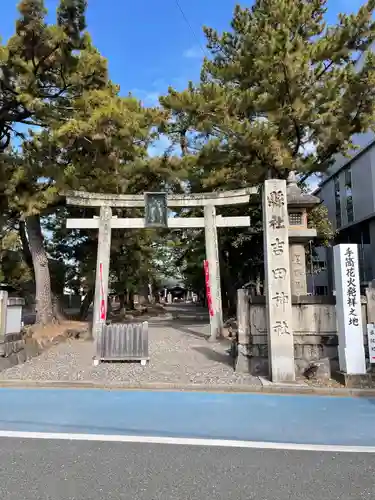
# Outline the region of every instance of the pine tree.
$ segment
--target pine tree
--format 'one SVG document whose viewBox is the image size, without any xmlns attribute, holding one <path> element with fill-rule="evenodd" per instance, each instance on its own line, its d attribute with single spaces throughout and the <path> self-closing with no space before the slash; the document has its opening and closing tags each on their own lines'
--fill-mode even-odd
<svg viewBox="0 0 375 500">
<path fill-rule="evenodd" d="M 124 98 L 119 96 L 119 88 L 108 80 L 106 62 L 92 45 L 85 29 L 84 13 L 87 2 L 76 0 L 61 0 L 57 15 L 57 24 L 47 25 L 44 20 L 46 12 L 41 1 L 25 0 L 19 4 L 20 18 L 16 26 L 16 32 L 2 52 L 11 83 L 18 87 L 12 112 L 3 123 L 3 146 L 7 144 L 17 129 L 21 111 L 23 123 L 39 125 L 22 136 L 21 147 L 13 151 L 6 149 L 1 156 L 3 170 L 0 180 L 4 204 L 19 224 L 21 239 L 32 263 L 36 285 L 37 323 L 47 324 L 55 319 L 51 282 L 50 261 L 41 227 L 64 202 L 64 191 L 72 189 L 82 189 L 105 192 L 137 192 L 140 172 L 145 174 L 160 171 L 153 179 L 155 183 L 168 168 L 163 161 L 148 162 L 147 147 L 157 134 L 154 130 L 164 119 L 165 113 L 160 110 L 143 108 L 139 102 L 131 96 Z M 2 103 L 13 93 L 14 88 L 7 88 Z"/>
<path fill-rule="evenodd" d="M 375 58 L 370 49 L 375 39 L 375 25 L 372 18 L 375 5 L 373 0 L 367 2 L 354 15 L 340 15 L 336 25 L 327 26 L 324 20 L 328 2 L 324 0 L 257 0 L 251 8 L 236 7 L 231 24 L 231 30 L 220 34 L 212 28 L 205 28 L 209 56 L 204 60 L 199 84 L 190 83 L 185 91 L 178 92 L 171 88 L 160 102 L 173 115 L 166 131 L 175 144 L 180 145 L 186 170 L 189 188 L 193 191 L 233 189 L 256 185 L 269 177 L 286 178 L 291 169 L 300 173 L 325 172 L 338 152 L 344 153 L 350 149 L 353 134 L 371 130 L 374 125 L 375 81 Z M 227 295 L 229 308 L 233 305 L 235 288 L 248 283 L 257 288 L 263 277 L 262 228 L 260 207 L 250 207 L 252 227 L 245 230 L 219 230 L 219 241 L 223 297 Z M 187 279 L 203 288 L 202 262 L 204 253 L 202 236 L 190 234 L 190 251 L 183 254 Z M 309 225 L 317 228 L 319 241 L 327 244 L 333 235 L 325 207 L 319 205 L 309 216 Z M 244 214 L 243 209 L 227 208 L 226 215 Z M 364 62 L 359 70 L 355 63 L 361 57 Z"/>
<path fill-rule="evenodd" d="M 346 152 L 351 146 L 351 135 L 372 129 L 374 122 L 375 84 L 374 55 L 369 49 L 375 38 L 375 24 L 372 18 L 375 6 L 375 0 L 369 0 L 353 15 L 340 15 L 336 25 L 327 26 L 324 20 L 328 0 L 256 0 L 252 8 L 236 7 L 229 31 L 221 34 L 210 28 L 204 28 L 210 57 L 204 60 L 200 82 L 196 87 L 192 84 L 182 93 L 169 88 L 169 94 L 161 98 L 162 105 L 172 113 L 174 119 L 170 126 L 171 137 L 184 145 L 184 152 L 194 153 L 205 182 L 213 186 L 228 185 L 252 185 L 270 176 L 285 178 L 291 169 L 300 172 L 325 171 L 336 152 Z M 354 60 L 363 54 L 365 58 L 363 68 L 356 72 Z"/>
<path fill-rule="evenodd" d="M 44 324 L 51 322 L 55 316 L 52 305 L 51 284 L 47 253 L 42 231 L 42 219 L 54 213 L 58 207 L 64 203 L 64 192 L 73 189 L 112 193 L 135 192 L 139 189 L 139 180 L 136 173 L 141 170 L 150 184 L 153 178 L 151 165 L 155 165 L 156 160 L 148 162 L 147 148 L 153 137 L 152 131 L 159 122 L 163 114 L 158 110 L 145 109 L 133 98 L 123 98 L 118 95 L 118 89 L 111 84 L 104 90 L 89 90 L 70 102 L 74 110 L 74 115 L 54 124 L 38 133 L 31 132 L 29 138 L 22 143 L 22 154 L 14 153 L 11 173 L 6 190 L 9 206 L 26 222 L 26 226 L 35 275 L 37 304 L 37 322 Z"/>
<path fill-rule="evenodd" d="M 60 0 L 57 23 L 50 25 L 45 22 L 46 11 L 43 0 L 22 0 L 18 6 L 20 16 L 16 23 L 15 33 L 5 45 L 0 45 L 0 151 L 6 149 L 15 135 L 22 135 L 19 125 L 23 124 L 43 127 L 60 118 L 62 113 L 67 114 L 71 113 L 70 100 L 71 96 L 78 95 L 86 88 L 99 88 L 107 83 L 107 67 L 105 61 L 92 45 L 88 33 L 84 31 L 85 26 L 84 12 L 87 4 L 86 0 Z"/>
<path fill-rule="evenodd" d="M 15 35 L 11 37 L 6 46 L 1 46 L 0 57 L 2 72 L 0 76 L 0 135 L 1 149 L 5 152 L 15 134 L 24 140 L 22 155 L 17 151 L 2 153 L 2 163 L 8 174 L 2 193 L 9 211 L 18 218 L 23 244 L 32 261 L 36 285 L 37 317 L 38 322 L 45 324 L 53 320 L 51 285 L 48 258 L 45 250 L 41 226 L 41 215 L 56 198 L 59 178 L 49 176 L 37 145 L 37 137 L 72 118 L 74 112 L 74 102 L 83 93 L 107 87 L 108 83 L 106 62 L 91 44 L 88 34 L 84 30 L 85 26 L 84 15 L 86 3 L 81 0 L 60 0 L 57 24 L 48 25 L 45 21 L 46 11 L 43 0 L 22 0 L 18 7 L 20 16 L 16 23 Z M 30 139 L 19 128 L 20 124 L 35 126 Z"/>
</svg>

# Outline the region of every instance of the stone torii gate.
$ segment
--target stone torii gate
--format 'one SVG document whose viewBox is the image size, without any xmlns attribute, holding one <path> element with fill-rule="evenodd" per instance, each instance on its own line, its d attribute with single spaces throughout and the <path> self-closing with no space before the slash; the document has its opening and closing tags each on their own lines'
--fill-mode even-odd
<svg viewBox="0 0 375 500">
<path fill-rule="evenodd" d="M 222 335 L 223 321 L 220 277 L 219 254 L 217 232 L 217 227 L 250 227 L 250 216 L 224 217 L 216 214 L 216 207 L 220 206 L 244 204 L 249 202 L 250 194 L 258 193 L 256 187 L 246 189 L 222 192 L 186 194 L 146 193 L 142 195 L 122 195 L 95 193 L 80 191 L 69 192 L 66 196 L 67 205 L 86 207 L 100 207 L 100 217 L 89 218 L 67 219 L 67 229 L 95 229 L 99 230 L 95 290 L 93 326 L 93 333 L 94 339 L 98 338 L 102 323 L 106 321 L 106 314 L 110 259 L 111 229 L 137 229 L 151 227 L 162 227 L 172 229 L 195 228 L 205 228 L 205 237 L 206 257 L 209 268 L 209 281 L 212 297 L 212 312 L 210 316 L 210 340 L 214 341 Z M 204 207 L 204 217 L 179 217 L 167 218 L 167 207 Z M 142 207 L 146 208 L 145 218 L 118 218 L 112 215 L 112 208 L 135 208 Z M 155 199 L 150 211 L 149 199 Z"/>
</svg>

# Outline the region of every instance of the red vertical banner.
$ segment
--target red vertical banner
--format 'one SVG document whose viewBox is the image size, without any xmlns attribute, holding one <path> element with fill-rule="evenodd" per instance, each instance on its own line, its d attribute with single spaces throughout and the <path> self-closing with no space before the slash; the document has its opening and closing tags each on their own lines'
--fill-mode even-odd
<svg viewBox="0 0 375 500">
<path fill-rule="evenodd" d="M 100 263 L 100 292 L 101 296 L 100 305 L 100 319 L 104 321 L 106 320 L 106 299 L 104 295 L 103 276 L 103 265 L 104 264 Z"/>
<path fill-rule="evenodd" d="M 212 302 L 212 297 L 210 285 L 209 274 L 209 265 L 207 260 L 204 260 L 204 270 L 205 278 L 206 292 L 208 307 L 210 317 L 213 317 L 214 315 L 213 307 Z"/>
</svg>

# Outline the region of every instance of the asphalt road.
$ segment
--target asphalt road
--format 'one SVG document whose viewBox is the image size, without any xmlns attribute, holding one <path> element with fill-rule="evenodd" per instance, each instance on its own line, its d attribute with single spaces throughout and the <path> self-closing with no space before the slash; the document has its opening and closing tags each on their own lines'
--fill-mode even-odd
<svg viewBox="0 0 375 500">
<path fill-rule="evenodd" d="M 0 443 L 0 499 L 5 500 L 181 500 L 239 500 L 243 499 L 272 500 L 369 500 L 375 498 L 375 455 L 250 450 L 141 444 L 73 442 L 65 441 L 24 440 L 1 438 Z"/>
<path fill-rule="evenodd" d="M 212 393 L 196 392 L 164 392 L 69 389 L 13 389 L 1 388 L 0 393 L 0 430 L 28 432 L 74 433 L 117 435 L 156 436 L 254 441 L 285 443 L 316 444 L 356 446 L 375 446 L 375 400 L 366 398 L 333 397 L 285 395 Z"/>
<path fill-rule="evenodd" d="M 214 500 L 249 500 L 369 500 L 375 498 L 375 403 L 374 399 L 248 394 L 215 394 L 203 393 L 44 389 L 0 389 L 0 500 L 7 500 Z"/>
</svg>

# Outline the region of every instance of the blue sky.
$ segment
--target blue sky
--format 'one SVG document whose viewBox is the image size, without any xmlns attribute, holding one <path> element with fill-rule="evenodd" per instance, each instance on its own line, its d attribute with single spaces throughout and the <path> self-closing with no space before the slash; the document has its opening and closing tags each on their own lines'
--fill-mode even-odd
<svg viewBox="0 0 375 500">
<path fill-rule="evenodd" d="M 168 85 L 183 89 L 189 79 L 196 80 L 199 76 L 200 66 L 203 55 L 200 44 L 204 46 L 203 25 L 211 26 L 221 31 L 228 27 L 237 0 L 89 0 L 87 18 L 88 28 L 95 44 L 103 55 L 108 58 L 111 78 L 115 83 L 120 84 L 122 93 L 133 92 L 147 104 L 154 104 L 159 94 L 166 92 Z M 4 42 L 14 31 L 14 23 L 17 16 L 16 6 L 19 0 L 1 0 L 0 35 Z M 330 22 L 334 21 L 338 12 L 355 10 L 364 2 L 360 0 L 330 0 L 328 18 Z M 49 17 L 53 21 L 58 0 L 45 0 L 45 4 L 49 11 Z M 179 3 L 192 29 L 189 26 L 178 7 Z M 252 2 L 242 1 L 240 5 L 249 6 Z"/>
<path fill-rule="evenodd" d="M 220 31 L 228 29 L 235 3 L 239 3 L 243 6 L 250 6 L 252 2 L 229 0 L 89 0 L 87 19 L 88 29 L 95 44 L 103 55 L 108 59 L 111 79 L 121 86 L 121 93 L 126 94 L 130 91 L 136 95 L 147 105 L 157 104 L 158 95 L 165 93 L 169 85 L 182 90 L 189 80 L 198 80 L 203 53 L 202 47 L 205 43 L 202 28 L 205 24 Z M 17 8 L 18 0 L 0 0 L 1 5 L 0 26 L 0 36 L 4 42 L 14 33 L 14 24 L 17 17 Z M 361 0 L 330 0 L 327 20 L 331 23 L 335 22 L 338 12 L 353 12 L 364 2 Z M 58 0 L 45 0 L 45 4 L 49 11 L 49 18 L 53 23 Z M 156 149 L 161 150 L 165 142 L 161 141 Z M 184 14 L 178 9 L 180 5 Z"/>
</svg>

